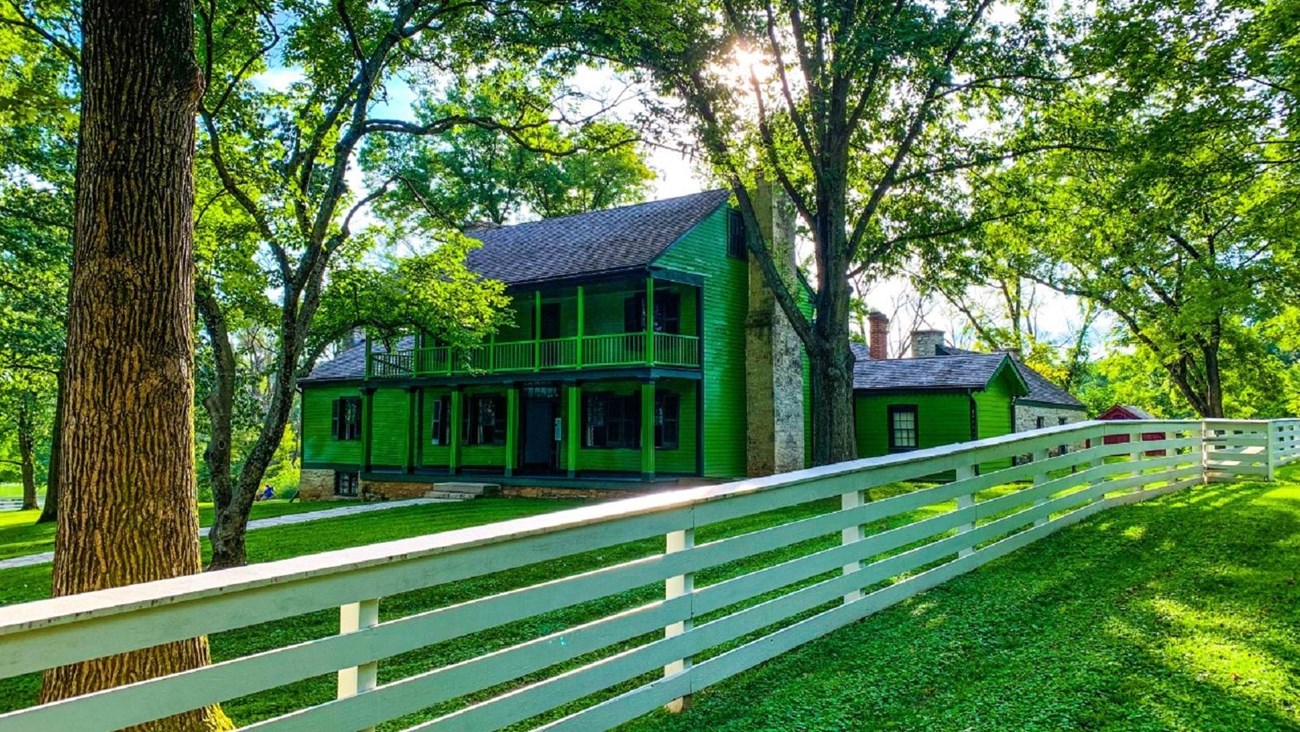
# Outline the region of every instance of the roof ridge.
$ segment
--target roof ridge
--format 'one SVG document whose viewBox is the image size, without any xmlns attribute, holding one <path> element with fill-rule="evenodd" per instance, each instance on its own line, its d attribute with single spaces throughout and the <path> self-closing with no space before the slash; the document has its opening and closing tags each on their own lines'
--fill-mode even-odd
<svg viewBox="0 0 1300 732">
<path fill-rule="evenodd" d="M 469 236 L 474 232 L 498 232 L 503 230 L 544 223 L 560 222 L 569 219 L 619 211 L 639 207 L 678 201 L 690 198 L 725 192 L 730 193 L 727 189 L 717 188 L 693 193 L 652 200 L 638 202 L 551 217 L 545 217 L 533 220 L 506 224 L 480 227 L 464 230 L 464 234 Z"/>
</svg>

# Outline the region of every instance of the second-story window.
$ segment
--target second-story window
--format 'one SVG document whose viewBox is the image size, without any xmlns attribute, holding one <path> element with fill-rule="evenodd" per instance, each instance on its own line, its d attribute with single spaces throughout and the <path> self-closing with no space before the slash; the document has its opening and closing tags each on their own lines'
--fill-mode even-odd
<svg viewBox="0 0 1300 732">
<path fill-rule="evenodd" d="M 433 399 L 431 406 L 431 445 L 450 445 L 449 437 L 450 413 L 450 396 L 444 395 Z"/>
<path fill-rule="evenodd" d="M 734 258 L 745 259 L 747 254 L 747 249 L 745 239 L 745 228 L 743 219 L 740 210 L 729 210 L 727 233 L 727 255 Z"/>
<path fill-rule="evenodd" d="M 540 312 L 540 338 L 544 340 L 551 339 L 556 339 L 561 337 L 561 308 L 560 303 L 543 303 Z"/>
<path fill-rule="evenodd" d="M 681 321 L 680 293 L 668 290 L 656 290 L 654 300 L 654 331 L 672 334 L 680 333 Z M 625 333 L 644 332 L 646 325 L 645 315 L 646 307 L 645 292 L 640 292 L 626 299 L 624 309 Z"/>
<path fill-rule="evenodd" d="M 464 445 L 503 445 L 506 437 L 505 400 L 502 395 L 474 395 L 469 400 L 469 407 L 462 420 Z"/>
<path fill-rule="evenodd" d="M 357 397 L 343 397 L 333 401 L 332 412 L 332 437 L 336 440 L 356 440 L 360 438 L 361 422 L 361 399 Z"/>
</svg>

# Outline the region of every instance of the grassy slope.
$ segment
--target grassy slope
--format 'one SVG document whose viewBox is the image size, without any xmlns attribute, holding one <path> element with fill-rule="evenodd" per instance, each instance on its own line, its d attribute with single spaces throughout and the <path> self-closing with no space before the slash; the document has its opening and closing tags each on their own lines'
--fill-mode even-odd
<svg viewBox="0 0 1300 732">
<path fill-rule="evenodd" d="M 1300 555 L 1300 486 L 1213 487 L 1111 512 L 706 692 L 697 697 L 697 709 L 681 717 L 656 716 L 633 724 L 636 729 L 827 730 L 852 729 L 1276 729 L 1297 727 L 1300 695 L 1290 677 L 1300 665 L 1294 564 Z M 462 505 L 408 508 L 250 534 L 250 557 L 262 561 L 559 509 L 570 503 L 491 499 Z M 380 662 L 381 683 L 464 659 L 652 600 L 662 588 L 648 587 Z M 662 550 L 661 542 L 647 541 L 391 598 L 380 603 L 384 620 Z M 228 658 L 337 632 L 337 613 L 320 612 L 212 637 L 215 657 Z M 327 675 L 224 704 L 226 711 L 242 724 L 331 698 L 335 680 Z M 0 604 L 35 599 L 48 593 L 48 567 L 0 572 Z M 748 562 L 713 569 L 696 576 L 701 586 L 835 542 L 829 536 Z M 37 679 L 0 680 L 0 710 L 31 704 Z M 762 516 L 700 530 L 700 542 L 765 526 L 776 517 Z M 833 500 L 787 510 L 781 520 L 832 510 Z M 383 727 L 399 729 L 460 705 L 444 705 Z"/>
<path fill-rule="evenodd" d="M 696 696 L 694 708 L 682 716 L 657 714 L 627 726 L 635 730 L 968 730 L 1276 730 L 1300 728 L 1300 486 L 1288 485 L 1217 486 L 1108 512 L 869 619 L 846 628 Z"/>
<path fill-rule="evenodd" d="M 0 559 L 44 552 L 53 550 L 54 524 L 34 524 L 40 511 L 2 511 L 0 515 Z M 281 500 L 254 503 L 251 513 L 251 519 L 269 518 L 289 514 L 308 512 L 347 505 L 333 502 L 290 502 Z M 203 503 L 199 506 L 201 527 L 210 525 L 213 518 L 212 503 Z"/>
</svg>

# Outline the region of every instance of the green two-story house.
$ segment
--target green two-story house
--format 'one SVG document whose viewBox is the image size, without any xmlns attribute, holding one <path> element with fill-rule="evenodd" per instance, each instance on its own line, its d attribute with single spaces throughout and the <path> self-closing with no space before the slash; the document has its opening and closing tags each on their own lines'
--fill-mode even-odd
<svg viewBox="0 0 1300 732">
<path fill-rule="evenodd" d="M 468 232 L 483 243 L 467 259 L 471 271 L 506 284 L 515 321 L 478 346 L 458 350 L 413 334 L 390 350 L 369 340 L 346 347 L 302 380 L 303 496 L 354 495 L 361 490 L 389 496 L 419 495 L 438 482 L 465 480 L 534 486 L 599 487 L 692 477 L 731 478 L 803 467 L 805 456 L 805 366 L 801 348 L 746 256 L 743 229 L 723 190 L 547 220 Z M 765 233 L 787 243 L 786 261 L 793 267 L 793 230 L 788 218 L 763 195 Z"/>
</svg>

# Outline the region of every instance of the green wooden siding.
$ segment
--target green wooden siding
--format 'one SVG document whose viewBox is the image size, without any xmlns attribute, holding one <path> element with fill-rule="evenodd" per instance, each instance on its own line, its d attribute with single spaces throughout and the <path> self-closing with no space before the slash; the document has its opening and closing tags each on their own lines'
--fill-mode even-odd
<svg viewBox="0 0 1300 732">
<path fill-rule="evenodd" d="M 888 408 L 893 405 L 913 405 L 917 407 L 918 447 L 925 448 L 971 440 L 970 419 L 970 402 L 967 392 L 955 392 L 876 395 L 855 395 L 855 420 L 858 457 L 871 457 L 888 454 Z"/>
<path fill-rule="evenodd" d="M 656 260 L 655 265 L 703 275 L 704 325 L 704 362 L 702 367 L 705 409 L 703 442 L 704 448 L 704 475 L 711 477 L 740 477 L 746 473 L 745 374 L 745 350 L 748 274 L 747 261 L 726 256 L 727 210 L 722 208 L 696 226 Z M 661 462 L 659 470 L 666 471 Z"/>
<path fill-rule="evenodd" d="M 340 397 L 359 397 L 361 391 L 356 386 L 312 387 L 303 391 L 302 406 L 304 462 L 360 464 L 362 440 L 335 440 L 332 434 L 332 416 L 333 402 Z"/>
<path fill-rule="evenodd" d="M 976 404 L 977 418 L 977 438 L 984 439 L 1009 434 L 1014 431 L 1013 400 L 1017 392 L 1017 385 L 1009 366 L 1004 366 L 995 376 L 986 389 L 971 395 Z M 982 464 L 979 469 L 983 472 L 1009 467 L 1012 461 L 1009 459 Z"/>
<path fill-rule="evenodd" d="M 409 427 L 408 395 L 404 388 L 381 388 L 374 391 L 372 411 L 373 419 L 371 434 L 371 466 L 381 468 L 401 468 L 405 463 L 407 452 L 407 435 Z"/>
</svg>

